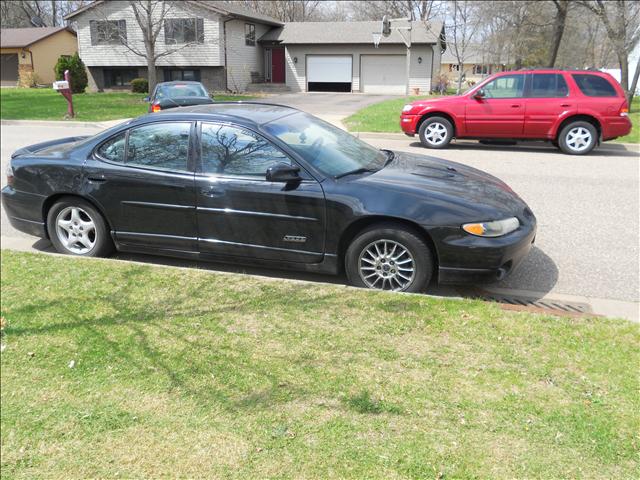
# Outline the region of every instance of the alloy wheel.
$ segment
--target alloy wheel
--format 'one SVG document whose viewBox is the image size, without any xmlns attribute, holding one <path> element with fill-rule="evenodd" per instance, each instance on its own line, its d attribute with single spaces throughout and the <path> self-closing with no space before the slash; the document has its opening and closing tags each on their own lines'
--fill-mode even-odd
<svg viewBox="0 0 640 480">
<path fill-rule="evenodd" d="M 586 128 L 582 127 L 577 127 L 570 129 L 566 136 L 566 145 L 572 150 L 576 152 L 581 152 L 589 148 L 591 144 L 592 140 L 592 134 Z"/>
<path fill-rule="evenodd" d="M 437 122 L 433 122 L 427 126 L 424 135 L 425 140 L 429 143 L 433 145 L 440 145 L 446 140 L 448 132 L 446 126 L 441 123 Z"/>
<path fill-rule="evenodd" d="M 361 279 L 368 288 L 385 290 L 402 291 L 409 287 L 415 276 L 415 260 L 407 248 L 394 240 L 382 239 L 368 244 L 359 255 L 358 267 Z"/>
<path fill-rule="evenodd" d="M 57 215 L 55 224 L 57 236 L 64 248 L 70 252 L 76 254 L 85 254 L 91 251 L 94 247 L 96 243 L 97 237 L 95 222 L 87 212 L 83 209 L 78 207 L 71 206 L 65 208 Z"/>
</svg>

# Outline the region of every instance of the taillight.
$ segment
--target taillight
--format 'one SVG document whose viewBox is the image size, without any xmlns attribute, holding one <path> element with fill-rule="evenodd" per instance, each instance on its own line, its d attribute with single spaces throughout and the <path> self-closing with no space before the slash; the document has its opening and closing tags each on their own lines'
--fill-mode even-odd
<svg viewBox="0 0 640 480">
<path fill-rule="evenodd" d="M 627 117 L 629 113 L 629 111 L 628 107 L 624 106 L 620 109 L 619 115 L 623 117 Z"/>
<path fill-rule="evenodd" d="M 152 112 L 157 112 L 161 110 L 161 109 L 160 105 L 156 104 L 152 105 Z"/>
<path fill-rule="evenodd" d="M 6 173 L 7 181 L 7 185 L 12 186 L 14 185 L 14 181 L 15 179 L 13 169 L 11 165 L 10 164 L 7 166 Z"/>
</svg>

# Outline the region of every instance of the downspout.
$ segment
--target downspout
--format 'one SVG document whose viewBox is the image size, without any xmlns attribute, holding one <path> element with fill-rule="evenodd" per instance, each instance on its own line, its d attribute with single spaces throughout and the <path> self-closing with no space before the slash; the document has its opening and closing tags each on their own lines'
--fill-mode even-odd
<svg viewBox="0 0 640 480">
<path fill-rule="evenodd" d="M 223 21 L 223 29 L 224 47 L 225 79 L 225 91 L 229 92 L 228 83 L 228 70 L 227 49 L 227 40 L 226 27 L 226 23 L 230 21 L 235 20 L 235 18 L 231 17 L 228 19 Z"/>
</svg>

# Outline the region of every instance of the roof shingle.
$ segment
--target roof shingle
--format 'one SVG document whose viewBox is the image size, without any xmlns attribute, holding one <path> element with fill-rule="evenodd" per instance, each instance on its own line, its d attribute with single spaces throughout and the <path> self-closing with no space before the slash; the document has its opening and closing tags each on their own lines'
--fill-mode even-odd
<svg viewBox="0 0 640 480">
<path fill-rule="evenodd" d="M 271 30 L 261 37 L 259 41 L 272 41 L 287 44 L 366 44 L 373 43 L 372 33 L 381 31 L 381 21 L 363 21 L 361 22 L 287 22 L 283 27 Z M 433 44 L 438 43 L 442 28 L 442 22 L 429 22 L 425 24 L 414 22 L 412 28 L 411 37 L 412 43 Z M 392 25 L 392 32 L 389 37 L 381 39 L 380 44 L 404 44 L 402 37 L 395 27 L 405 27 L 409 24 L 405 21 L 394 21 Z"/>
<path fill-rule="evenodd" d="M 0 31 L 0 47 L 5 48 L 20 48 L 28 46 L 65 29 L 75 34 L 76 33 L 66 27 L 37 27 L 33 28 L 24 28 L 2 29 Z"/>
</svg>

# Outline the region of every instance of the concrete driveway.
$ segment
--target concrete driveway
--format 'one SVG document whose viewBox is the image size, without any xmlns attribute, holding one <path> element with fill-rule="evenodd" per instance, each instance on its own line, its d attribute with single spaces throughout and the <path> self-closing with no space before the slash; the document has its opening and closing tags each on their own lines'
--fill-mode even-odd
<svg viewBox="0 0 640 480">
<path fill-rule="evenodd" d="M 257 101 L 270 103 L 274 103 L 293 107 L 323 118 L 330 117 L 331 120 L 344 118 L 369 105 L 393 98 L 403 98 L 402 96 L 359 94 L 347 93 L 326 93 L 317 92 L 313 93 L 287 93 L 270 95 Z"/>
<path fill-rule="evenodd" d="M 445 150 L 429 151 L 421 147 L 416 140 L 402 135 L 359 135 L 362 139 L 378 147 L 433 155 L 477 167 L 505 180 L 531 207 L 537 216 L 539 227 L 535 248 L 520 268 L 504 282 L 490 286 L 489 290 L 511 292 L 538 298 L 551 297 L 588 302 L 595 311 L 634 319 L 638 319 L 639 275 L 639 165 L 640 155 L 636 147 L 607 143 L 586 157 L 567 156 L 544 144 L 530 144 L 511 147 L 491 147 L 461 140 Z M 100 126 L 31 122 L 27 125 L 9 124 L 3 121 L 1 139 L 2 173 L 12 151 L 22 146 L 60 137 L 95 133 L 101 130 Z M 137 255 L 120 255 L 121 258 L 220 270 L 245 272 L 264 275 L 334 282 L 343 282 L 342 278 L 260 269 L 240 268 Z M 51 251 L 50 244 L 16 231 L 10 226 L 3 211 L 1 217 L 1 243 L 3 248 Z M 298 102 L 299 107 L 312 112 L 330 101 L 339 104 L 341 100 L 326 94 L 311 95 L 309 99 L 297 99 L 298 95 L 279 95 Z M 380 97 L 366 96 L 353 100 L 345 94 L 345 103 L 379 101 Z M 431 289 L 431 293 L 470 294 L 466 289 Z M 7 181 L 2 174 L 2 185 Z"/>
</svg>

